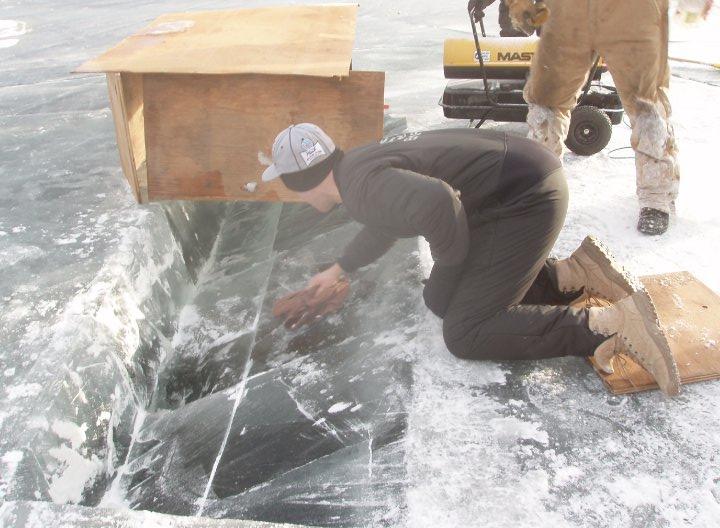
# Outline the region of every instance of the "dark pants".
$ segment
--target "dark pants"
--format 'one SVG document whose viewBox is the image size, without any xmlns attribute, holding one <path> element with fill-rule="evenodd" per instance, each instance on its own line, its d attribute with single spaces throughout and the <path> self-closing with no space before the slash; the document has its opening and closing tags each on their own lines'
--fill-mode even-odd
<svg viewBox="0 0 720 528">
<path fill-rule="evenodd" d="M 510 204 L 484 218 L 476 219 L 470 234 L 470 250 L 443 318 L 443 335 L 449 351 L 460 358 L 502 360 L 535 359 L 570 355 L 587 356 L 606 338 L 593 333 L 588 329 L 588 310 L 564 306 L 577 295 L 563 295 L 556 286 L 552 260 L 547 259 L 564 223 L 568 200 L 567 184 L 562 169 L 557 169 Z"/>
</svg>

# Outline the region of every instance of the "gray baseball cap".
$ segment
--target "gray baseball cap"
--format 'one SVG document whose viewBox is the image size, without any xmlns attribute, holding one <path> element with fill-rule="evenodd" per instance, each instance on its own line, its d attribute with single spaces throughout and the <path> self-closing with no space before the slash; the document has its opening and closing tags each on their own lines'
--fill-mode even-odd
<svg viewBox="0 0 720 528">
<path fill-rule="evenodd" d="M 275 139 L 272 149 L 272 164 L 262 173 L 262 181 L 267 182 L 286 175 L 303 175 L 313 173 L 312 169 L 322 165 L 336 152 L 336 146 L 329 136 L 316 125 L 309 123 L 302 123 L 296 125 L 292 125 L 280 132 Z"/>
</svg>

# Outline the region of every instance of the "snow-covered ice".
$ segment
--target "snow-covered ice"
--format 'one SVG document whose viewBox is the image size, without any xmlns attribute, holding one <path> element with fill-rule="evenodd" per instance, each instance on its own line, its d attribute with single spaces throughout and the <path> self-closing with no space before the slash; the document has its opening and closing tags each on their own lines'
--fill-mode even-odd
<svg viewBox="0 0 720 528">
<path fill-rule="evenodd" d="M 5 48 L 9 48 L 18 44 L 20 40 L 19 37 L 23 36 L 28 30 L 27 24 L 24 22 L 13 20 L 0 20 L 0 49 Z"/>
<path fill-rule="evenodd" d="M 166 522 L 171 526 L 206 526 L 125 510 L 131 508 L 193 516 L 260 519 L 332 526 L 454 527 L 459 526 L 716 526 L 720 513 L 720 383 L 687 385 L 680 397 L 668 401 L 655 391 L 619 397 L 608 394 L 589 365 L 576 357 L 524 363 L 475 363 L 456 360 L 444 349 L 439 322 L 423 308 L 419 281 L 432 264 L 426 244 L 405 240 L 381 261 L 353 278 L 353 294 L 345 311 L 303 332 L 287 332 L 269 313 L 274 299 L 303 284 L 318 265 L 331 259 L 355 229 L 340 210 L 322 218 L 305 208 L 275 204 L 170 203 L 136 206 L 121 174 L 104 78 L 68 72 L 165 12 L 282 4 L 282 0 L 175 2 L 62 2 L 0 2 L 0 175 L 6 192 L 0 198 L 0 485 L 0 524 L 41 527 L 63 518 L 68 525 L 93 516 L 92 510 L 32 502 L 51 501 L 117 508 L 96 512 L 126 526 Z M 676 217 L 667 236 L 652 239 L 637 234 L 634 164 L 627 125 L 615 126 L 609 147 L 592 158 L 565 155 L 571 193 L 570 212 L 554 252 L 567 256 L 587 233 L 599 235 L 634 274 L 687 270 L 720 292 L 716 248 L 720 242 L 720 181 L 717 177 L 720 72 L 708 67 L 673 62 L 671 94 L 683 176 Z M 467 125 L 445 119 L 436 103 L 443 90 L 442 43 L 445 38 L 470 35 L 464 3 L 368 0 L 360 6 L 352 68 L 386 71 L 386 99 L 392 114 L 405 117 L 409 131 Z M 695 28 L 673 25 L 671 55 L 720 63 L 720 9 L 715 8 L 709 21 Z M 525 125 L 488 123 L 490 127 L 524 135 Z M 497 32 L 495 6 L 486 17 L 489 33 Z M 155 30 L 183 31 L 182 25 Z"/>
</svg>

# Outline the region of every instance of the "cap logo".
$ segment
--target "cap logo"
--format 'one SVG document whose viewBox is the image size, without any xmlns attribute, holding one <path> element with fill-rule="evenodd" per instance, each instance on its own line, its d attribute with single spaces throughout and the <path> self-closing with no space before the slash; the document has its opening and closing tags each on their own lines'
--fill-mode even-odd
<svg viewBox="0 0 720 528">
<path fill-rule="evenodd" d="M 317 158 L 326 154 L 319 142 L 313 142 L 307 138 L 302 138 L 300 145 L 301 149 L 300 154 L 307 166 L 308 166 Z"/>
</svg>

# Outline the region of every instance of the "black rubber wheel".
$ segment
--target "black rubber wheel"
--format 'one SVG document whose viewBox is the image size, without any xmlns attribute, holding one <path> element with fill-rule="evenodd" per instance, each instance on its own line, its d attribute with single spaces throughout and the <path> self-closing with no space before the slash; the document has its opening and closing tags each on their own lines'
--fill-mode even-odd
<svg viewBox="0 0 720 528">
<path fill-rule="evenodd" d="M 606 113 L 602 110 L 593 106 L 583 105 L 575 108 L 571 115 L 571 120 L 567 137 L 565 143 L 568 148 L 573 152 L 579 155 L 588 156 L 598 153 L 607 145 L 611 137 L 612 131 L 612 124 Z"/>
</svg>

